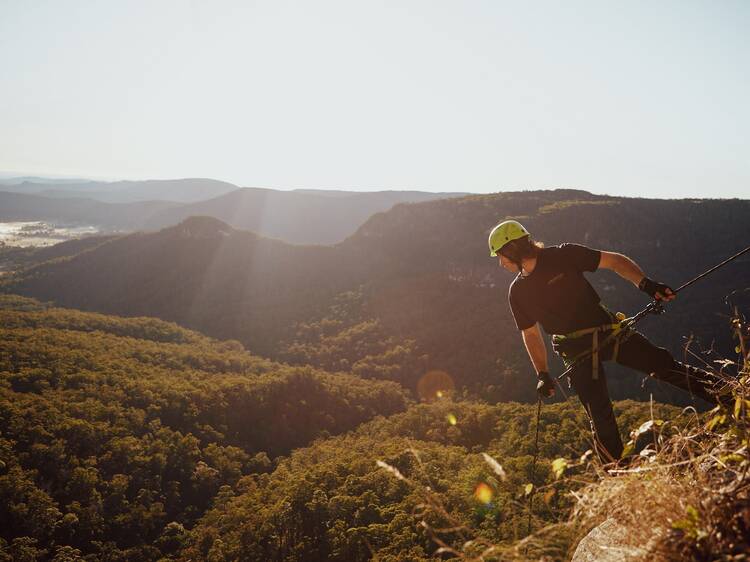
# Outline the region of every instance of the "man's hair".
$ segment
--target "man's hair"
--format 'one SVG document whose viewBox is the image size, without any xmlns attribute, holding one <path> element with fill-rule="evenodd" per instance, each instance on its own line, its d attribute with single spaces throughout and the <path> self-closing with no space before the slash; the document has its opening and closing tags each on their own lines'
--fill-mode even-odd
<svg viewBox="0 0 750 562">
<path fill-rule="evenodd" d="M 517 265 L 521 269 L 523 259 L 528 259 L 536 257 L 540 251 L 544 247 L 543 243 L 534 241 L 528 235 L 524 237 L 514 240 L 504 245 L 499 252 L 501 254 Z"/>
</svg>

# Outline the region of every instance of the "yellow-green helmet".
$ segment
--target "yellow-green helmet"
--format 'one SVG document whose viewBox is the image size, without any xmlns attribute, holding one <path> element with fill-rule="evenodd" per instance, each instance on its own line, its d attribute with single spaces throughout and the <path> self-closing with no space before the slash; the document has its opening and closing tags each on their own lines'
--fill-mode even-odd
<svg viewBox="0 0 750 562">
<path fill-rule="evenodd" d="M 496 257 L 499 250 L 508 243 L 514 240 L 529 236 L 529 232 L 518 222 L 514 220 L 507 220 L 500 223 L 493 228 L 489 236 L 489 241 L 490 257 Z"/>
</svg>

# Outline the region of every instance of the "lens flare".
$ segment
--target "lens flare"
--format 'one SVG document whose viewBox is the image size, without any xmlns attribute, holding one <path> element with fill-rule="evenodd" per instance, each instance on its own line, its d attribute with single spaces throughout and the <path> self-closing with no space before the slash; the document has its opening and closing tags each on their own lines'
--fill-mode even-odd
<svg viewBox="0 0 750 562">
<path fill-rule="evenodd" d="M 421 400 L 426 401 L 432 401 L 448 397 L 455 389 L 455 385 L 453 380 L 449 374 L 443 371 L 434 370 L 428 372 L 420 378 L 417 384 L 417 393 Z"/>
<path fill-rule="evenodd" d="M 451 426 L 455 426 L 457 423 L 457 418 L 454 414 L 450 413 L 446 416 L 446 418 L 448 422 Z"/>
<path fill-rule="evenodd" d="M 475 490 L 474 495 L 475 499 L 484 504 L 487 504 L 491 502 L 493 497 L 493 492 L 489 485 L 483 482 L 478 484 Z"/>
</svg>

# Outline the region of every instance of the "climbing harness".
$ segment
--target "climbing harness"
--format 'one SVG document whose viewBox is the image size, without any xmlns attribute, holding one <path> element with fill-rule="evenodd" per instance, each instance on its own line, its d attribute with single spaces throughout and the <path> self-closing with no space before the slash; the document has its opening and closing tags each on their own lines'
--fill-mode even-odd
<svg viewBox="0 0 750 562">
<path fill-rule="evenodd" d="M 590 354 L 592 358 L 592 379 L 597 381 L 599 370 L 599 350 L 604 347 L 599 342 L 600 334 L 608 334 L 614 343 L 611 360 L 616 360 L 620 345 L 634 333 L 626 326 L 627 318 L 622 312 L 614 314 L 607 312 L 616 322 L 590 328 L 581 329 L 564 335 L 556 334 L 552 335 L 553 348 L 563 359 L 567 367 L 576 364 Z M 572 344 L 575 348 L 577 341 L 587 336 L 591 336 L 592 340 L 591 345 L 586 349 L 570 357 L 571 353 L 565 349 Z"/>
<path fill-rule="evenodd" d="M 665 311 L 660 300 L 654 300 L 632 317 L 622 319 L 619 323 L 619 328 L 615 329 L 611 326 L 605 325 L 604 327 L 612 332 L 599 342 L 598 335 L 602 327 L 579 330 L 579 332 L 585 332 L 593 329 L 593 341 L 591 349 L 586 350 L 566 362 L 566 370 L 556 378 L 561 379 L 566 376 L 570 376 L 573 371 L 583 360 L 595 356 L 595 379 L 598 374 L 598 354 L 601 349 L 621 336 L 624 331 L 628 331 L 648 314 L 661 314 Z M 685 283 L 673 291 L 675 295 L 691 285 L 741 256 L 750 251 L 750 246 L 744 249 Z M 578 332 L 574 332 L 565 337 L 574 336 Z"/>
</svg>

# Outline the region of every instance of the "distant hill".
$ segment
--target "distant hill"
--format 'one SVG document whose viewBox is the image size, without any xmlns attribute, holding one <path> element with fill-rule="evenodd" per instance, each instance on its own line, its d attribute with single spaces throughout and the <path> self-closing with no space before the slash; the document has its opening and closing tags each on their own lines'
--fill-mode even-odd
<svg viewBox="0 0 750 562">
<path fill-rule="evenodd" d="M 296 244 L 333 244 L 341 241 L 351 234 L 375 213 L 386 211 L 398 203 L 428 201 L 457 195 L 453 194 L 440 194 L 412 191 L 348 192 L 307 190 L 283 191 L 255 188 L 243 188 L 209 200 L 165 209 L 155 213 L 145 224 L 146 228 L 155 229 L 175 224 L 191 216 L 205 215 L 217 218 L 236 228 L 254 231 L 268 237 L 281 239 Z"/>
<path fill-rule="evenodd" d="M 92 180 L 81 178 L 57 178 L 33 176 L 16 176 L 4 172 L 0 172 L 0 185 L 16 185 L 28 182 L 29 183 L 37 183 L 61 185 L 66 184 L 82 184 L 87 183 L 94 180 Z"/>
<path fill-rule="evenodd" d="M 348 287 L 343 277 L 340 282 L 328 279 L 335 263 L 330 260 L 335 254 L 333 248 L 292 246 L 277 240 L 267 239 L 250 232 L 238 231 L 212 217 L 193 217 L 176 226 L 154 233 L 136 233 L 111 240 L 91 250 L 61 261 L 47 262 L 32 268 L 21 277 L 25 280 L 37 279 L 31 284 L 42 293 L 54 292 L 59 302 L 78 303 L 75 308 L 110 312 L 122 315 L 146 315 L 173 319 L 186 327 L 211 326 L 208 330 L 219 337 L 229 338 L 236 332 L 253 333 L 250 339 L 258 349 L 271 349 L 280 332 L 307 310 L 310 315 L 323 298 L 331 297 Z M 55 291 L 47 283 L 59 275 L 61 284 Z M 242 302 L 243 314 L 236 316 L 237 298 Z M 307 279 L 308 287 L 300 286 L 302 279 Z"/>
<path fill-rule="evenodd" d="M 256 232 L 264 236 L 298 244 L 332 244 L 342 241 L 374 214 L 387 210 L 397 203 L 426 201 L 457 195 L 407 191 L 360 192 L 342 192 L 318 190 L 281 191 L 257 188 L 237 189 L 230 184 L 208 180 L 161 181 L 70 184 L 62 187 L 30 183 L 2 187 L 12 191 L 0 191 L 0 221 L 46 221 L 55 223 L 95 225 L 105 232 L 115 231 L 155 230 L 176 224 L 191 216 L 213 216 L 235 227 Z M 211 192 L 221 192 L 221 196 L 185 204 Z M 109 191 L 98 191 L 103 185 Z M 228 185 L 233 191 L 224 193 Z"/>
<path fill-rule="evenodd" d="M 237 186 L 227 182 L 209 179 L 197 178 L 169 180 L 121 181 L 114 182 L 61 180 L 52 181 L 36 178 L 11 178 L 0 180 L 1 190 L 30 194 L 39 194 L 57 198 L 84 197 L 110 203 L 129 203 L 147 201 L 168 201 L 185 203 L 208 199 L 235 190 Z"/>
<path fill-rule="evenodd" d="M 75 197 L 65 198 L 53 198 L 32 194 L 0 191 L 0 221 L 46 221 L 58 224 L 83 224 L 96 226 L 104 230 L 121 230 L 130 231 L 144 228 L 145 219 L 155 213 L 179 204 L 165 201 L 146 201 L 116 204 L 103 202 L 88 198 Z"/>
<path fill-rule="evenodd" d="M 220 221 L 197 217 L 153 234 L 137 234 L 113 240 L 62 262 L 41 264 L 7 280 L 4 289 L 73 307 L 126 315 L 153 315 L 199 329 L 216 337 L 239 339 L 255 352 L 271 358 L 350 371 L 363 377 L 393 379 L 415 389 L 417 380 L 429 369 L 447 370 L 457 384 L 492 400 L 533 400 L 530 368 L 508 310 L 506 292 L 511 279 L 488 255 L 486 240 L 489 229 L 504 217 L 519 217 L 536 237 L 549 245 L 569 241 L 626 253 L 640 263 L 650 275 L 676 286 L 749 244 L 750 200 L 649 200 L 596 196 L 580 191 L 562 190 L 497 194 L 396 205 L 390 211 L 376 214 L 343 243 L 330 247 L 290 245 L 237 230 Z M 750 257 L 745 257 L 685 292 L 662 318 L 643 321 L 641 329 L 680 355 L 685 338 L 693 334 L 706 349 L 731 350 L 724 300 L 732 291 L 750 286 Z M 647 303 L 647 297 L 608 271 L 588 275 L 610 309 L 634 313 Z M 676 396 L 635 376 L 611 378 L 612 393 L 618 397 Z"/>
<path fill-rule="evenodd" d="M 98 235 L 63 241 L 51 246 L 41 247 L 28 247 L 0 246 L 0 275 L 44 262 L 73 256 L 82 252 L 98 246 L 117 237 L 117 235 Z"/>
</svg>

